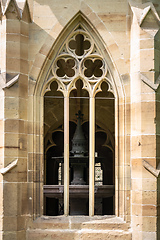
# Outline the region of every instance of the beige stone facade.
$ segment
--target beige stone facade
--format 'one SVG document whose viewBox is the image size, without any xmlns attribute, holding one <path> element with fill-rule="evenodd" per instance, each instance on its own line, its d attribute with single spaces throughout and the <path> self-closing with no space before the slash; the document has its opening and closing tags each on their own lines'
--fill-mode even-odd
<svg viewBox="0 0 160 240">
<path fill-rule="evenodd" d="M 0 239 L 6 240 L 63 239 L 82 239 L 159 240 L 160 236 L 160 113 L 160 6 L 159 0 L 40 0 L 0 0 L 0 33 L 0 154 Z M 83 110 L 83 123 L 88 132 L 89 151 L 88 183 L 88 216 L 70 216 L 70 145 L 71 130 L 76 122 L 75 115 L 79 109 Z M 47 201 L 43 189 L 47 184 L 47 178 L 50 174 L 47 159 L 50 150 L 59 145 L 60 152 L 64 157 L 64 201 L 64 215 L 58 216 L 47 214 Z M 115 186 L 115 193 L 111 203 L 112 213 L 107 210 L 101 215 L 96 215 L 96 187 L 94 182 L 95 156 L 98 151 L 98 140 L 105 149 L 104 153 L 112 159 L 112 166 L 106 165 L 106 175 L 108 166 L 112 169 L 112 182 L 107 184 Z M 64 138 L 64 142 L 53 140 L 53 135 L 59 139 Z M 105 200 L 102 208 L 106 209 L 109 202 Z M 108 181 L 104 173 L 102 177 Z M 103 143 L 103 136 L 107 136 Z M 101 98 L 107 99 L 101 102 Z"/>
</svg>

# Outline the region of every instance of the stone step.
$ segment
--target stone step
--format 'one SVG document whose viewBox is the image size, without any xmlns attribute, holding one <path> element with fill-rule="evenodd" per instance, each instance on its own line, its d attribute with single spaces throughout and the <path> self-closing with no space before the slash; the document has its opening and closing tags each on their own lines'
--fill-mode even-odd
<svg viewBox="0 0 160 240">
<path fill-rule="evenodd" d="M 126 231 L 130 228 L 128 224 L 126 223 L 121 219 L 117 217 L 113 217 L 115 218 L 108 218 L 100 220 L 94 220 L 86 222 L 84 222 L 81 224 L 81 228 L 84 229 L 101 230 L 122 230 Z"/>
<path fill-rule="evenodd" d="M 116 240 L 114 239 L 121 240 L 130 240 L 132 239 L 132 235 L 130 231 L 116 230 L 91 230 L 85 229 L 87 230 L 81 230 L 79 234 L 79 238 L 76 240 L 80 239 L 81 240 L 86 240 L 90 239 L 95 240 Z"/>
<path fill-rule="evenodd" d="M 38 218 L 34 221 L 29 223 L 28 226 L 29 229 L 54 229 L 52 230 L 57 229 L 70 229 L 70 222 L 68 218 L 69 217 L 59 217 L 61 216 L 55 217 L 49 217 L 43 216 L 39 218 Z"/>
<path fill-rule="evenodd" d="M 26 240 L 54 240 L 75 240 L 76 238 L 76 230 L 68 230 L 58 229 L 54 230 L 50 229 L 38 229 L 34 230 L 27 230 L 26 236 Z"/>
<path fill-rule="evenodd" d="M 126 231 L 129 229 L 129 225 L 125 223 L 122 219 L 114 216 L 96 216 L 92 217 L 84 216 L 73 216 L 63 217 L 65 216 L 51 217 L 43 216 L 30 223 L 28 227 L 30 229 L 53 229 L 51 230 L 60 229 L 67 229 L 65 230 L 72 229 L 83 229 L 102 230 L 114 230 L 112 229 L 118 230 L 122 230 Z"/>
<path fill-rule="evenodd" d="M 130 231 L 116 230 L 93 230 L 89 229 L 75 230 L 63 230 L 61 229 L 51 230 L 45 229 L 47 230 L 43 230 L 37 229 L 39 230 L 33 230 L 33 229 L 27 231 L 27 236 L 26 240 L 51 240 L 51 239 L 58 240 L 90 240 L 88 239 L 97 240 L 116 240 L 114 239 L 121 240 L 131 240 L 132 238 L 131 233 Z"/>
</svg>

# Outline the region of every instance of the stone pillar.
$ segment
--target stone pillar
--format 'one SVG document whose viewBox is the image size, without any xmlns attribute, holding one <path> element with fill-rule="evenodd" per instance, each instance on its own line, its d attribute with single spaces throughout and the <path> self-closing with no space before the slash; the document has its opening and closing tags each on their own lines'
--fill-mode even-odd
<svg viewBox="0 0 160 240">
<path fill-rule="evenodd" d="M 0 88 L 0 168 L 4 168 L 4 93 L 3 89 Z M 0 224 L 1 222 L 0 227 L 0 239 L 2 239 L 3 231 L 3 176 L 0 172 L 0 197 L 1 195 L 0 200 Z"/>
<path fill-rule="evenodd" d="M 158 171 L 160 170 L 160 88 L 158 88 L 156 92 L 156 107 L 155 105 L 156 111 L 155 123 L 156 125 L 156 157 L 157 161 L 156 162 L 156 166 Z M 156 182 L 157 184 L 157 221 L 158 230 L 157 228 L 157 239 L 160 239 L 160 202 L 160 172 L 158 172 Z M 160 31 L 156 34 L 155 39 L 155 45 L 156 63 L 156 74 L 159 79 L 160 69 Z"/>
<path fill-rule="evenodd" d="M 148 240 L 153 239 L 157 239 L 157 196 L 157 178 L 150 169 L 150 167 L 156 170 L 157 163 L 156 150 L 156 127 L 155 122 L 156 112 L 155 91 L 157 87 L 155 83 L 155 52 L 154 48 L 155 48 L 154 42 L 155 36 L 159 28 L 156 17 L 157 16 L 152 4 L 148 3 L 148 6 L 143 4 L 137 5 L 132 5 L 131 7 L 133 14 L 131 28 L 131 70 L 130 68 L 131 76 L 131 181 L 132 185 L 131 198 L 131 212 L 132 238 L 133 240 L 142 239 Z"/>
<path fill-rule="evenodd" d="M 26 3 L 22 15 L 15 1 L 11 0 L 7 2 L 3 12 L 1 30 L 1 38 L 2 42 L 1 49 L 1 67 L 2 65 L 1 81 L 3 84 L 1 92 L 3 96 L 3 100 L 2 100 L 4 108 L 2 111 L 3 117 L 3 153 L 1 169 L 1 177 L 3 181 L 3 188 L 1 196 L 3 197 L 2 238 L 11 239 L 25 239 L 25 222 L 27 221 L 28 211 L 28 195 L 27 172 L 27 118 L 28 90 L 28 45 L 29 27 L 30 17 L 27 1 Z"/>
</svg>

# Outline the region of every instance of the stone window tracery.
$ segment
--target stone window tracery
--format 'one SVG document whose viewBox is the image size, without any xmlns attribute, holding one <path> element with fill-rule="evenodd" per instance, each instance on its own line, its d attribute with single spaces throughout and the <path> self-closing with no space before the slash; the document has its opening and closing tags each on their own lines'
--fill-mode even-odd
<svg viewBox="0 0 160 240">
<path fill-rule="evenodd" d="M 64 44 L 62 48 L 61 48 L 55 61 L 53 65 L 52 72 L 53 76 L 54 76 L 60 81 L 66 84 L 79 77 L 85 80 L 91 84 L 97 83 L 99 81 L 106 77 L 107 73 L 107 69 L 106 64 L 98 49 L 95 44 L 93 40 L 89 34 L 80 27 L 74 31 Z"/>
<path fill-rule="evenodd" d="M 95 126 L 96 125 L 95 118 L 95 100 L 96 94 L 102 91 L 101 87 L 103 82 L 105 82 L 107 86 L 107 93 L 109 92 L 113 93 L 111 82 L 110 78 L 108 78 L 108 72 L 107 65 L 101 51 L 98 47 L 91 35 L 87 32 L 83 26 L 79 25 L 68 37 L 60 47 L 52 64 L 51 70 L 48 77 L 46 92 L 51 90 L 50 86 L 53 81 L 56 81 L 58 86 L 57 91 L 59 91 L 63 94 L 64 98 L 64 214 L 67 215 L 69 214 L 69 140 L 69 114 L 70 96 L 72 91 L 75 90 L 79 91 L 78 98 L 81 98 L 81 91 L 77 88 L 76 83 L 78 80 L 82 81 L 82 88 L 88 92 L 89 106 L 89 120 L 88 118 L 89 126 L 89 171 L 89 215 L 92 216 L 94 215 L 94 209 L 95 205 L 94 200 L 94 189 L 97 181 L 99 186 L 103 180 L 102 173 L 101 164 L 96 166 L 96 177 L 95 174 Z M 77 100 L 79 109 L 81 100 Z M 58 170 L 61 171 L 61 166 Z M 112 150 L 114 147 L 112 144 Z M 99 177 L 100 181 L 98 182 Z"/>
</svg>

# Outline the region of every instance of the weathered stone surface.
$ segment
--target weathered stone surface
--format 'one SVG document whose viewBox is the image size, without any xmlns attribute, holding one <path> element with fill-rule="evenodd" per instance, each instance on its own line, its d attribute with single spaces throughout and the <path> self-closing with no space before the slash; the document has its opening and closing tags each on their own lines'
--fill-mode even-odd
<svg viewBox="0 0 160 240">
<path fill-rule="evenodd" d="M 160 90 L 159 86 L 160 66 L 160 5 L 159 0 L 139 0 L 135 1 L 121 0 L 101 0 L 97 1 L 89 0 L 62 0 L 3 0 L 0 6 L 1 17 L 0 36 L 0 64 L 1 68 L 0 77 L 0 169 L 4 169 L 17 159 L 16 165 L 0 175 L 0 240 L 66 239 L 85 240 L 91 239 L 154 240 L 159 239 L 160 233 L 160 182 L 159 178 L 160 160 Z M 115 187 L 115 196 L 113 202 L 115 216 L 73 217 L 60 216 L 56 217 L 42 216 L 45 212 L 46 205 L 43 193 L 43 185 L 46 180 L 47 170 L 47 149 L 59 147 L 59 152 L 66 157 L 69 151 L 68 135 L 72 135 L 73 128 L 65 137 L 65 148 L 59 136 L 57 142 L 53 136 L 54 132 L 64 134 L 65 128 L 64 117 L 68 116 L 68 121 L 74 125 L 76 121 L 75 114 L 79 109 L 83 110 L 83 121 L 87 130 L 94 117 L 89 120 L 89 116 L 96 114 L 96 135 L 101 132 L 101 148 L 113 153 L 113 169 L 112 176 Z M 103 63 L 99 69 L 100 73 L 105 66 L 105 76 L 101 79 L 107 82 L 110 92 L 106 90 L 105 101 L 96 98 L 96 106 L 90 109 L 94 84 L 100 77 L 92 79 L 84 74 L 88 66 L 84 64 L 86 56 L 95 62 L 97 56 Z M 85 40 L 90 38 L 90 48 L 84 50 L 84 55 L 77 56 L 69 43 L 71 35 L 75 41 L 74 33 L 77 28 L 80 34 L 85 34 Z M 67 57 L 76 59 L 76 63 L 71 69 L 78 72 L 76 77 L 57 76 L 57 71 L 61 69 L 66 70 L 64 66 L 57 65 L 57 58 L 62 56 L 68 62 Z M 69 112 L 65 112 L 67 108 L 63 96 L 72 97 L 85 92 L 81 99 L 69 99 Z M 90 150 L 97 154 L 99 149 L 94 149 L 94 133 L 91 138 Z M 83 90 L 79 86 L 78 78 L 83 82 Z M 66 92 L 70 80 L 75 81 Z M 95 87 L 97 92 L 101 90 L 100 84 Z M 93 72 L 98 71 L 93 63 L 94 67 Z M 107 178 L 110 173 L 107 166 Z M 94 210 L 93 201 L 90 207 Z M 91 50 L 94 45 L 94 49 L 91 56 Z M 106 140 L 102 137 L 105 132 Z M 104 94 L 102 87 L 102 92 L 96 95 Z M 59 96 L 56 101 L 54 95 Z M 55 85 L 49 83 L 56 81 Z M 57 154 L 55 149 L 52 154 Z"/>
<path fill-rule="evenodd" d="M 37 219 L 27 232 L 27 239 L 34 239 L 37 237 L 44 240 L 46 236 L 49 239 L 53 238 L 58 239 L 58 238 L 65 239 L 86 239 L 90 238 L 97 239 L 109 239 L 111 240 L 116 238 L 121 239 L 131 239 L 131 233 L 129 229 L 129 225 L 128 225 L 119 218 L 113 217 L 112 216 L 104 217 L 96 216 L 92 218 L 87 216 L 67 217 L 65 219 L 62 215 L 61 217 L 44 217 Z"/>
</svg>

